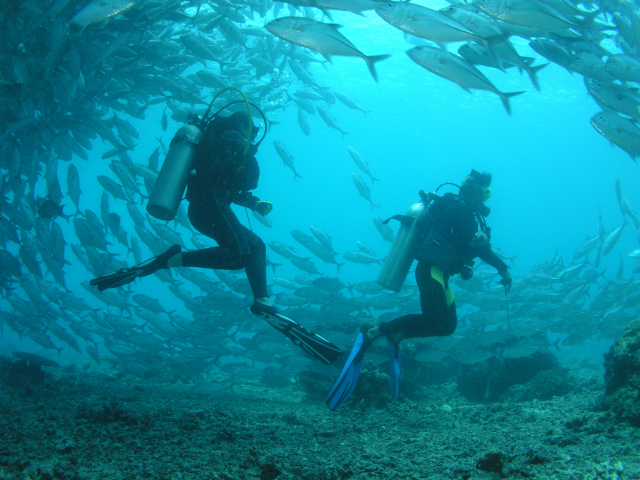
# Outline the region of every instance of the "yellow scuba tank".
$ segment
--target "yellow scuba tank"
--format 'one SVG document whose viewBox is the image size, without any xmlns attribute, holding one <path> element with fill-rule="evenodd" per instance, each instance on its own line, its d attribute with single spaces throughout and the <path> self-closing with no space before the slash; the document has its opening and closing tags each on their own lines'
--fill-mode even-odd
<svg viewBox="0 0 640 480">
<path fill-rule="evenodd" d="M 392 219 L 400 220 L 401 225 L 393 243 L 389 253 L 385 260 L 379 275 L 377 279 L 377 283 L 389 289 L 396 291 L 400 291 L 412 264 L 416 253 L 420 245 L 426 227 L 427 211 L 427 207 L 422 201 L 413 205 L 407 210 L 406 215 L 397 215 L 386 220 L 385 223 Z"/>
<path fill-rule="evenodd" d="M 169 150 L 160 171 L 146 208 L 148 213 L 155 218 L 166 221 L 174 219 L 185 191 L 189 175 L 193 169 L 197 146 L 203 135 L 200 129 L 194 125 L 188 125 L 180 127 L 171 142 Z"/>
</svg>

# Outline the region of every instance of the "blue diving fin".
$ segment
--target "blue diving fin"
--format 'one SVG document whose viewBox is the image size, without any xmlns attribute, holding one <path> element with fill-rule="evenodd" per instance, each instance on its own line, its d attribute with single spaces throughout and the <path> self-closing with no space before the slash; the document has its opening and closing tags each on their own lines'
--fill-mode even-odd
<svg viewBox="0 0 640 480">
<path fill-rule="evenodd" d="M 325 400 L 329 408 L 333 411 L 342 405 L 348 398 L 355 388 L 361 368 L 365 352 L 371 343 L 366 334 L 368 327 L 361 330 L 356 339 L 354 346 L 346 363 L 337 381 Z"/>
<path fill-rule="evenodd" d="M 390 366 L 390 374 L 391 394 L 392 398 L 396 399 L 399 398 L 399 394 L 401 370 L 401 362 L 399 354 L 399 345 L 395 344 L 390 338 L 387 338 L 389 356 Z"/>
</svg>

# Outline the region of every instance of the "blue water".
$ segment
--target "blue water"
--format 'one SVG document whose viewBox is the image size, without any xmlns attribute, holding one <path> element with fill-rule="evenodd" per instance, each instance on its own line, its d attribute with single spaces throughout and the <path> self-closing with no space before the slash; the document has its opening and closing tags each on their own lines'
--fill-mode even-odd
<svg viewBox="0 0 640 480">
<path fill-rule="evenodd" d="M 372 114 L 352 111 L 338 101 L 330 108 L 343 130 L 351 133 L 342 139 L 340 133 L 327 127 L 318 114 L 308 116 L 312 134 L 307 138 L 298 126 L 295 105 L 269 114 L 269 118 L 280 123 L 272 127 L 257 155 L 261 170 L 260 186 L 254 193 L 262 199 L 273 202 L 273 229 L 266 228 L 250 216 L 252 229 L 266 242 L 280 241 L 295 247 L 302 256 L 312 256 L 288 233 L 295 228 L 310 234 L 309 225 L 317 225 L 333 237 L 334 249 L 340 253 L 357 249 L 356 240 L 364 241 L 383 259 L 391 244 L 384 242 L 371 221 L 374 215 L 384 218 L 402 212 L 419 200 L 418 190 L 432 191 L 444 182 L 460 182 L 472 168 L 493 173 L 493 195 L 487 204 L 493 209 L 488 221 L 493 230 L 492 244 L 517 259 L 512 271 L 515 277 L 524 276 L 532 267 L 553 258 L 556 252 L 570 265 L 574 249 L 587 237 L 598 235 L 598 217 L 601 212 L 608 232 L 623 223 L 614 190 L 614 178 L 618 176 L 631 206 L 640 206 L 640 171 L 626 153 L 611 145 L 590 126 L 589 119 L 600 109 L 586 93 L 582 78 L 550 63 L 539 75 L 542 91 L 535 91 L 528 77 L 511 70 L 509 74 L 482 69 L 502 92 L 527 91 L 511 101 L 513 116 L 508 116 L 496 94 L 484 92 L 469 93 L 413 63 L 404 52 L 410 48 L 401 33 L 370 12 L 365 18 L 335 12 L 333 21 L 346 26 L 340 31 L 367 55 L 391 53 L 392 57 L 376 65 L 380 81 L 376 85 L 361 59 L 334 58 L 333 65 L 313 65 L 310 70 L 320 85 L 345 92 Z M 81 206 L 99 214 L 101 189 L 95 178 L 100 175 L 114 176 L 100 155 L 112 146 L 96 142 L 89 163 L 73 157 L 79 171 L 82 191 Z M 179 125 L 172 121 L 164 134 L 160 128 L 161 106 L 148 108 L 145 121 L 131 120 L 142 136 L 132 156 L 134 162 L 146 164 L 160 134 L 167 145 Z M 627 227 L 615 249 L 601 262 L 608 278 L 614 278 L 622 255 L 628 280 L 635 261 L 626 256 L 639 245 L 633 225 Z M 372 201 L 382 207 L 372 209 L 356 190 L 350 173 L 357 172 L 370 184 L 368 176 L 358 170 L 346 149 L 351 145 L 369 162 L 372 174 L 381 180 L 372 187 Z M 65 267 L 68 289 L 96 308 L 104 307 L 78 285 L 91 278 L 67 247 L 66 259 L 74 265 Z M 134 290 L 160 299 L 166 309 L 184 308 L 155 277 L 136 282 Z M 347 283 L 376 279 L 380 267 L 345 263 L 339 278 Z M 17 349 L 43 354 L 43 349 L 27 339 L 22 340 L 5 328 L 1 337 L 0 354 Z M 283 143 L 294 157 L 296 168 L 303 178 L 292 181 L 293 173 L 283 165 L 273 146 L 274 139 Z M 292 278 L 301 272 L 269 249 L 270 260 L 282 264 L 276 275 Z M 136 234 L 123 202 L 110 199 L 111 210 L 121 215 L 125 231 Z M 328 276 L 337 276 L 336 267 L 314 259 L 316 266 Z M 68 243 L 77 243 L 72 226 L 59 219 Z M 67 163 L 60 161 L 59 174 L 62 191 L 66 192 Z M 537 57 L 522 40 L 515 44 L 522 55 Z M 239 219 L 247 225 L 245 209 L 234 207 Z M 44 181 L 38 182 L 41 196 L 47 195 Z M 112 252 L 126 254 L 122 246 L 113 246 Z M 190 234 L 179 228 L 188 247 Z M 195 294 L 196 288 L 187 283 L 183 287 Z M 303 87 L 295 78 L 291 90 Z M 62 356 L 75 357 L 68 347 Z M 66 213 L 75 211 L 69 199 Z M 3 299 L 2 309 L 11 308 Z M 535 64 L 547 63 L 540 57 Z"/>
</svg>

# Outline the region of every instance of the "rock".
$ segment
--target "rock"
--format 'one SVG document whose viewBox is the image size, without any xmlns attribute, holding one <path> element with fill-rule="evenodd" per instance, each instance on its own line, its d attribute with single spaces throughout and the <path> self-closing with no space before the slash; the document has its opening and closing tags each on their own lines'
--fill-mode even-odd
<svg viewBox="0 0 640 480">
<path fill-rule="evenodd" d="M 616 414 L 619 419 L 628 421 L 635 426 L 640 426 L 640 403 L 638 399 L 640 395 L 640 318 L 629 323 L 623 334 L 622 338 L 613 345 L 605 356 L 605 397 L 602 404 L 603 408 Z"/>
<path fill-rule="evenodd" d="M 496 473 L 501 473 L 504 468 L 506 464 L 507 458 L 505 454 L 501 452 L 491 452 L 486 454 L 477 461 L 476 468 L 479 470 Z"/>
<path fill-rule="evenodd" d="M 482 402 L 509 401 L 516 401 L 538 399 L 548 399 L 555 395 L 560 396 L 567 393 L 568 376 L 555 356 L 547 350 L 543 350 L 526 357 L 501 359 L 493 357 L 482 363 L 462 366 L 458 382 L 459 391 L 466 397 L 472 400 Z M 515 388 L 509 394 L 509 389 L 514 386 L 520 386 Z"/>
</svg>

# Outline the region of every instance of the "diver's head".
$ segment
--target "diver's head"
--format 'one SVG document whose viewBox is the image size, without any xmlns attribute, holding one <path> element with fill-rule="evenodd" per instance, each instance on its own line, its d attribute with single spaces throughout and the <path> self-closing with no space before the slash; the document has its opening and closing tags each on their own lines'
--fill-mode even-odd
<svg viewBox="0 0 640 480">
<path fill-rule="evenodd" d="M 461 185 L 459 194 L 460 198 L 466 202 L 472 209 L 476 210 L 483 206 L 484 202 L 490 198 L 492 191 L 489 187 L 491 183 L 492 178 L 491 174 L 485 172 L 481 173 L 473 169 L 465 179 Z"/>
<path fill-rule="evenodd" d="M 244 111 L 237 111 L 228 117 L 228 129 L 238 131 L 246 139 L 248 135 L 249 125 L 249 121 L 247 113 Z M 258 125 L 257 127 L 251 120 L 251 141 L 254 141 L 259 129 Z"/>
<path fill-rule="evenodd" d="M 225 148 L 235 157 L 243 156 L 248 151 L 255 154 L 256 147 L 250 143 L 255 139 L 259 129 L 251 121 L 251 137 L 249 140 L 249 123 L 247 113 L 242 111 L 238 111 L 229 116 L 226 121 L 226 130 L 221 135 L 225 140 Z"/>
</svg>

